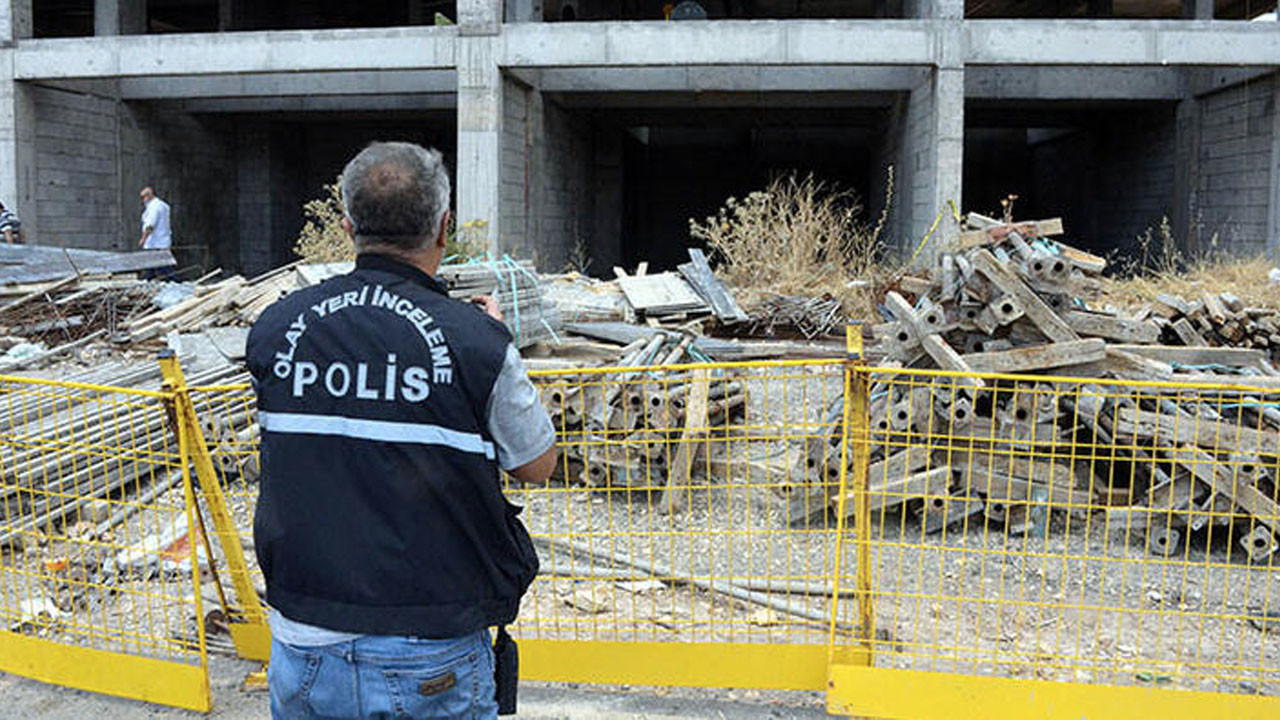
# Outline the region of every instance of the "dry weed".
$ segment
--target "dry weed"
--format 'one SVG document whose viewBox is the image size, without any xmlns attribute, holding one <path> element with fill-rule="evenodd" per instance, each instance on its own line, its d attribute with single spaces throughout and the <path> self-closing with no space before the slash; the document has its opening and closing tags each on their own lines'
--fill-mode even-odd
<svg viewBox="0 0 1280 720">
<path fill-rule="evenodd" d="M 1280 309 L 1280 285 L 1270 281 L 1269 272 L 1276 266 L 1264 256 L 1235 257 L 1220 250 L 1216 234 L 1209 240 L 1207 252 L 1189 257 L 1178 249 L 1168 218 L 1164 218 L 1158 228 L 1149 228 L 1138 240 L 1138 255 L 1119 266 L 1119 275 L 1106 281 L 1104 300 L 1119 307 L 1133 309 L 1151 301 L 1161 294 L 1177 295 L 1189 300 L 1197 300 L 1205 291 L 1212 294 L 1233 293 L 1248 306 Z"/>
<path fill-rule="evenodd" d="M 352 261 L 356 255 L 353 241 L 341 223 L 344 216 L 339 182 L 336 178 L 333 183 L 324 186 L 325 196 L 306 202 L 303 207 L 304 226 L 293 247 L 295 254 L 305 263 L 325 263 Z M 466 223 L 459 230 L 450 216 L 445 256 L 452 261 L 465 260 L 482 254 L 486 251 L 488 243 L 488 230 L 486 221 L 477 220 Z"/>
<path fill-rule="evenodd" d="M 304 225 L 293 247 L 294 253 L 306 263 L 324 263 L 350 261 L 355 258 L 354 244 L 342 224 L 343 213 L 339 185 L 337 179 L 331 184 L 324 186 L 325 196 L 308 201 L 303 207 Z"/>
<path fill-rule="evenodd" d="M 736 290 L 740 301 L 750 308 L 769 294 L 808 296 L 828 294 L 840 300 L 843 310 L 853 317 L 874 317 L 873 297 L 891 276 L 881 236 L 888 210 L 873 227 L 863 219 L 863 208 L 854 193 L 816 179 L 812 174 L 802 176 L 792 173 L 775 178 L 764 190 L 753 192 L 741 199 L 729 197 L 716 215 L 701 221 L 690 219 L 690 236 L 705 241 L 719 262 L 717 273 Z M 892 170 L 887 195 L 892 198 Z"/>
</svg>

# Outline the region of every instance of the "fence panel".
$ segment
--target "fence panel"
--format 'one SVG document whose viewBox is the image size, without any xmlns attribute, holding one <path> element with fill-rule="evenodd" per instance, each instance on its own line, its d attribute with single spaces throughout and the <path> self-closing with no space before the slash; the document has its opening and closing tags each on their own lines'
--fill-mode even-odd
<svg viewBox="0 0 1280 720">
<path fill-rule="evenodd" d="M 905 717 L 936 714 L 945 707 L 952 717 L 1132 717 L 1139 714 L 1205 712 L 1224 717 L 1276 717 L 1280 704 L 1280 580 L 1274 550 L 1280 514 L 1280 428 L 1270 416 L 1278 392 L 1247 388 L 1004 376 L 961 376 L 956 373 L 870 369 L 867 421 L 852 423 L 851 441 L 866 448 L 866 493 L 850 483 L 841 503 L 858 528 L 839 587 L 859 587 L 857 555 L 864 557 L 874 612 L 852 641 L 872 651 L 873 667 L 836 669 L 831 709 L 868 716 Z"/>
<path fill-rule="evenodd" d="M 200 575 L 208 570 L 205 538 L 188 501 L 191 487 L 182 458 L 184 438 L 172 423 L 172 394 L 0 376 L 0 623 L 0 669 L 46 682 L 204 711 L 210 706 Z"/>
<path fill-rule="evenodd" d="M 522 508 L 543 569 L 526 598 L 515 630 L 521 640 L 523 676 L 534 679 L 655 684 L 819 689 L 825 688 L 836 537 L 825 513 L 792 513 L 788 498 L 804 499 L 807 486 L 839 485 L 839 464 L 827 464 L 821 447 L 842 411 L 844 368 L 839 362 L 773 362 L 534 373 L 557 429 L 561 454 L 557 472 L 548 485 L 508 485 L 509 499 Z"/>
</svg>

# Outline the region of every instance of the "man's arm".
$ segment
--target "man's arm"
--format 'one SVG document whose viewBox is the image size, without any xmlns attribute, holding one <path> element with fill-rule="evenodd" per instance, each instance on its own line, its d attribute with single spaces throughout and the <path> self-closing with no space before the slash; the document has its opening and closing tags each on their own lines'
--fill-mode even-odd
<svg viewBox="0 0 1280 720">
<path fill-rule="evenodd" d="M 488 402 L 486 422 L 497 449 L 497 458 L 501 467 L 516 480 L 528 483 L 545 482 L 555 468 L 557 458 L 555 430 L 537 392 L 524 369 L 518 352 L 513 345 L 508 345 L 503 366 L 494 385 Z"/>
<path fill-rule="evenodd" d="M 554 444 L 546 452 L 532 462 L 507 471 L 510 476 L 521 482 L 534 484 L 546 482 L 554 471 L 558 458 L 558 450 Z"/>
<path fill-rule="evenodd" d="M 154 228 L 150 226 L 147 226 L 142 234 L 141 238 L 138 244 L 139 248 L 145 247 L 146 242 L 153 232 Z"/>
</svg>

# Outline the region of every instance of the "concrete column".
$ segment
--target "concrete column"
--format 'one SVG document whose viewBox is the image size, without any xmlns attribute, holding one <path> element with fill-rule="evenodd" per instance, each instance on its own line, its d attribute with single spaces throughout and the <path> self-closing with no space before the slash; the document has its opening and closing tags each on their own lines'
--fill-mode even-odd
<svg viewBox="0 0 1280 720">
<path fill-rule="evenodd" d="M 962 19 L 964 18 L 964 0 L 904 0 L 904 16 L 910 18 Z"/>
<path fill-rule="evenodd" d="M 32 0 L 0 0 L 0 48 L 16 40 L 33 37 Z M 6 61 L 7 68 L 11 63 Z"/>
<path fill-rule="evenodd" d="M 1214 0 L 1182 0 L 1182 19 L 1207 20 L 1212 20 L 1214 17 Z"/>
<path fill-rule="evenodd" d="M 105 36 L 143 34 L 147 33 L 147 12 L 145 0 L 94 0 L 94 14 L 95 36 Z"/>
<path fill-rule="evenodd" d="M 0 0 L 0 200 L 15 210 L 24 222 L 24 234 L 30 241 L 37 238 L 35 120 L 35 104 L 30 86 L 13 79 L 13 46 L 15 42 L 32 36 L 32 21 L 31 0 Z"/>
<path fill-rule="evenodd" d="M 1202 113 L 1199 101 L 1192 96 L 1177 103 L 1175 128 L 1174 196 L 1172 206 L 1172 221 L 1174 237 L 1178 239 L 1184 252 L 1192 253 L 1198 249 L 1198 237 L 1193 237 L 1193 231 L 1197 218 L 1201 137 Z"/>
<path fill-rule="evenodd" d="M 502 17 L 502 0 L 458 0 L 456 6 L 458 15 L 457 22 L 460 35 L 492 35 L 498 33 Z"/>
<path fill-rule="evenodd" d="M 457 109 L 457 163 L 456 174 L 457 198 L 456 219 L 459 225 L 476 222 L 484 223 L 490 249 L 497 252 L 500 235 L 500 194 L 503 108 L 503 82 L 496 58 L 497 36 L 461 36 L 457 43 L 457 68 L 458 86 Z"/>
<path fill-rule="evenodd" d="M 239 243 L 239 255 L 237 259 L 242 273 L 252 275 L 270 269 L 272 256 L 271 240 L 273 232 L 270 154 L 270 124 L 266 121 L 244 119 L 237 128 L 237 219 Z"/>
<path fill-rule="evenodd" d="M 539 22 L 543 21 L 544 7 L 543 0 L 506 0 L 504 11 L 504 22 Z"/>
<path fill-rule="evenodd" d="M 1272 77 L 1273 90 L 1270 161 L 1270 199 L 1267 229 L 1267 241 L 1268 253 L 1273 262 L 1280 262 L 1280 72 Z"/>
</svg>

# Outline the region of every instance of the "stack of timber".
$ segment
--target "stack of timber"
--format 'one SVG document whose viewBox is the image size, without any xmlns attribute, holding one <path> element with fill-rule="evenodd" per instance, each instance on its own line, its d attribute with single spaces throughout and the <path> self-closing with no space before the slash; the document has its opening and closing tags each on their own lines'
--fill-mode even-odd
<svg viewBox="0 0 1280 720">
<path fill-rule="evenodd" d="M 463 300 L 480 295 L 489 295 L 496 300 L 518 348 L 524 348 L 536 343 L 555 339 L 561 322 L 557 307 L 544 299 L 543 282 L 530 261 L 517 261 L 505 256 L 499 261 L 476 261 L 460 264 L 447 264 L 440 267 L 437 277 L 447 285 L 451 297 Z"/>
<path fill-rule="evenodd" d="M 942 255 L 931 276 L 911 278 L 884 296 L 885 322 L 871 328 L 885 367 L 938 369 L 971 375 L 874 373 L 870 389 L 868 460 L 872 511 L 907 505 L 929 533 L 973 516 L 964 528 L 996 523 L 1012 534 L 1049 529 L 1048 509 L 1126 513 L 1126 528 L 1145 528 L 1152 552 L 1177 553 L 1188 530 L 1216 527 L 1253 561 L 1275 553 L 1280 520 L 1276 468 L 1280 468 L 1280 381 L 1261 348 L 1211 346 L 1237 333 L 1255 339 L 1259 330 L 1245 330 L 1252 315 L 1231 298 L 1207 296 L 1191 303 L 1172 297 L 1134 315 L 1088 308 L 1106 261 L 1050 238 L 1062 232 L 1061 222 L 1006 224 L 972 215 L 960 251 Z M 853 513 L 855 496 L 839 497 L 840 479 L 856 453 L 842 452 L 841 400 L 825 418 L 826 434 L 808 441 L 797 471 L 807 481 L 789 497 L 788 518 L 795 525 L 840 508 Z M 1198 388 L 1165 389 L 1126 382 L 1155 380 L 1210 383 Z M 1073 382 L 998 377 L 994 374 L 1068 376 Z"/>
<path fill-rule="evenodd" d="M 167 308 L 158 309 L 131 320 L 123 326 L 124 335 L 118 341 L 135 343 L 163 337 L 174 332 L 190 332 L 214 326 L 251 325 L 266 308 L 281 298 L 304 285 L 306 279 L 298 272 L 296 264 L 290 264 L 273 270 L 250 280 L 238 275 L 217 281 L 197 283 L 189 297 Z"/>
<path fill-rule="evenodd" d="M 657 374 L 643 368 L 687 362 L 694 336 L 657 331 L 624 347 L 618 366 L 629 370 L 621 374 L 568 376 L 562 384 L 549 384 L 543 391 L 544 402 L 563 441 L 559 477 L 597 487 L 662 489 L 687 483 L 701 439 L 723 434 L 728 426 L 745 415 L 748 398 L 742 383 L 723 373 L 713 373 L 705 369 Z"/>
<path fill-rule="evenodd" d="M 1268 360 L 1280 359 L 1280 312 L 1274 309 L 1248 307 L 1233 293 L 1214 294 L 1204 291 L 1198 298 L 1188 299 L 1177 295 L 1161 294 L 1141 312 L 1161 328 L 1162 336 L 1169 342 L 1195 347 L 1218 347 L 1255 348 L 1267 351 Z"/>
</svg>

